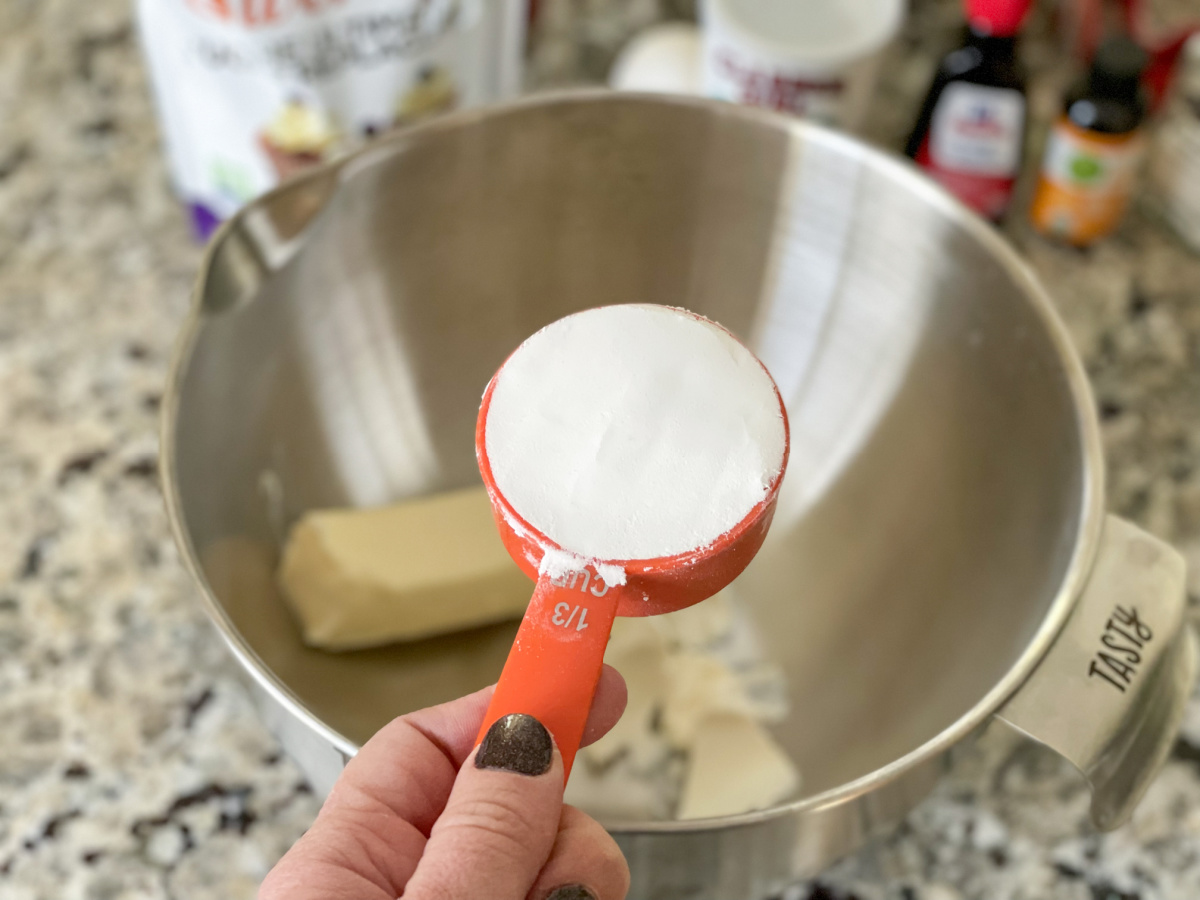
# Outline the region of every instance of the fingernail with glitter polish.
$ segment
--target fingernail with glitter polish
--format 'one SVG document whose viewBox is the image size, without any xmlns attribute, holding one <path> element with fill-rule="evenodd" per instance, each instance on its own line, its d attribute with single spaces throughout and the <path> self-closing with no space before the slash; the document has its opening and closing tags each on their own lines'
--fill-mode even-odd
<svg viewBox="0 0 1200 900">
<path fill-rule="evenodd" d="M 489 729 L 480 745 L 475 758 L 476 767 L 482 769 L 498 769 L 531 776 L 541 775 L 549 771 L 553 760 L 553 741 L 548 731 L 535 717 L 522 714 L 510 714 L 496 721 Z"/>
<path fill-rule="evenodd" d="M 557 888 L 547 895 L 546 900 L 598 900 L 595 894 L 583 885 L 579 884 L 573 884 Z"/>
</svg>

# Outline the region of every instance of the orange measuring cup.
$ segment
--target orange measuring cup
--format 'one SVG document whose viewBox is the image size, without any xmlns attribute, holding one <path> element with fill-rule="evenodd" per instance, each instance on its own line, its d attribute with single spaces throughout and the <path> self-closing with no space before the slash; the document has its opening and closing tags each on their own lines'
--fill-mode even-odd
<svg viewBox="0 0 1200 900">
<path fill-rule="evenodd" d="M 784 426 L 784 446 L 781 465 L 761 500 L 733 527 L 707 546 L 672 556 L 646 559 L 590 561 L 586 567 L 557 577 L 538 573 L 547 550 L 567 551 L 524 519 L 497 486 L 487 454 L 486 433 L 493 392 L 503 369 L 502 365 L 485 390 L 478 417 L 475 438 L 477 459 L 503 543 L 512 559 L 537 584 L 478 735 L 477 744 L 498 719 L 517 713 L 534 716 L 548 729 L 561 753 L 567 777 L 580 744 L 615 616 L 655 615 L 685 608 L 718 593 L 742 572 L 760 548 L 771 523 L 790 448 L 786 411 L 777 387 L 770 381 Z M 625 585 L 609 585 L 598 571 L 612 565 L 625 570 Z"/>
</svg>

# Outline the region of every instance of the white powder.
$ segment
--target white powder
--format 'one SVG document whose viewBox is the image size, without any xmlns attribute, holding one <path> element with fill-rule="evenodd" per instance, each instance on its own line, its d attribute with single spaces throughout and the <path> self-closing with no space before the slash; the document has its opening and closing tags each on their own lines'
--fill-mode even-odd
<svg viewBox="0 0 1200 900">
<path fill-rule="evenodd" d="M 786 437 L 779 403 L 769 376 L 749 351 L 719 327 L 678 310 L 648 304 L 597 308 L 562 319 L 530 337 L 504 365 L 494 388 L 484 434 L 495 484 L 519 515 L 569 553 L 589 560 L 628 561 L 675 555 L 703 548 L 739 523 L 760 502 L 782 465 Z"/>
<path fill-rule="evenodd" d="M 613 587 L 626 584 L 626 571 L 619 565 L 605 562 L 599 559 L 591 559 L 551 547 L 545 547 L 539 566 L 539 574 L 555 579 L 562 578 L 574 572 L 581 571 L 590 564 L 595 569 L 596 573 L 609 587 Z M 648 595 L 642 598 L 648 601 Z"/>
</svg>

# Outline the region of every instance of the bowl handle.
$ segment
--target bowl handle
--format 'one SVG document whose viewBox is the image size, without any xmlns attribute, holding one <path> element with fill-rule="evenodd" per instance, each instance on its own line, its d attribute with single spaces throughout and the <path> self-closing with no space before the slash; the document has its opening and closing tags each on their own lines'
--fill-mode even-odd
<svg viewBox="0 0 1200 900">
<path fill-rule="evenodd" d="M 1091 819 L 1099 830 L 1112 830 L 1126 822 L 1173 746 L 1196 672 L 1196 640 L 1185 618 L 1185 563 L 1177 551 L 1122 519 L 1107 517 L 1100 548 L 1088 582 L 1064 628 L 1036 670 L 997 715 L 1007 723 L 1065 757 L 1083 773 L 1092 791 Z"/>
</svg>

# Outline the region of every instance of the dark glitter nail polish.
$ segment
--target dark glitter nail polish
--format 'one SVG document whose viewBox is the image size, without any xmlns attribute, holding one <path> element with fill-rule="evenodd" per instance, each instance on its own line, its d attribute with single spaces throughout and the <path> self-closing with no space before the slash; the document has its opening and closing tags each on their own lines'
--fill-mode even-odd
<svg viewBox="0 0 1200 900">
<path fill-rule="evenodd" d="M 475 766 L 482 769 L 500 769 L 531 776 L 542 775 L 550 769 L 553 758 L 553 741 L 545 727 L 534 717 L 522 714 L 510 714 L 496 721 L 489 729 L 476 754 Z"/>
<path fill-rule="evenodd" d="M 547 895 L 546 900 L 598 900 L 595 894 L 583 885 L 579 884 L 573 884 L 557 888 Z"/>
</svg>

